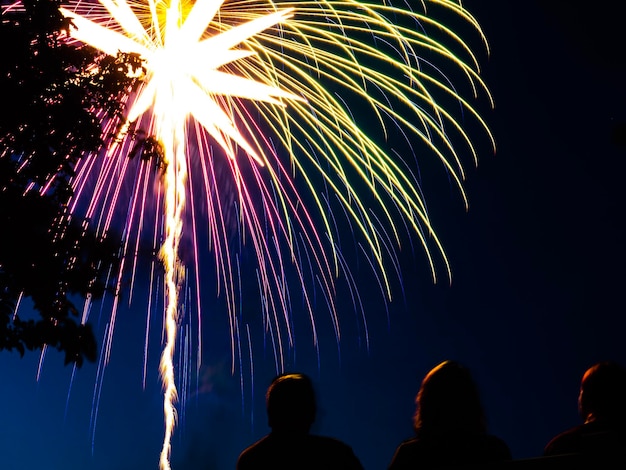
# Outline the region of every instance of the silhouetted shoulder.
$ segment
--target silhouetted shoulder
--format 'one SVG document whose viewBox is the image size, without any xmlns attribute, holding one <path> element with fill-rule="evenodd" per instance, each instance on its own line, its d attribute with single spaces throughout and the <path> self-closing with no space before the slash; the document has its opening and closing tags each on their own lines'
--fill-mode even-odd
<svg viewBox="0 0 626 470">
<path fill-rule="evenodd" d="M 310 469 L 347 470 L 362 470 L 362 466 L 351 447 L 341 441 L 329 437 L 310 435 L 280 435 L 271 433 L 242 452 L 237 462 L 237 470 L 265 469 L 270 468 L 278 470 L 296 468 L 306 470 Z"/>
<path fill-rule="evenodd" d="M 618 456 L 623 460 L 626 456 L 626 428 L 617 425 L 607 426 L 597 422 L 591 422 L 573 428 L 563 432 L 552 439 L 546 446 L 544 450 L 544 455 L 549 456 L 563 454 L 580 453 L 595 456 Z"/>
<path fill-rule="evenodd" d="M 363 467 L 350 446 L 339 440 L 324 436 L 309 435 L 309 439 L 311 440 L 311 451 L 318 451 L 322 454 L 326 454 L 331 458 L 326 468 L 336 468 L 362 470 Z M 336 466 L 332 465 L 334 461 L 337 465 Z"/>
<path fill-rule="evenodd" d="M 546 446 L 544 450 L 544 456 L 550 456 L 562 454 L 576 453 L 580 452 L 581 446 L 582 426 L 579 426 L 563 432 L 553 438 Z"/>
<path fill-rule="evenodd" d="M 451 435 L 425 439 L 417 437 L 403 442 L 397 449 L 389 466 L 389 470 L 417 469 L 415 468 L 425 469 L 456 465 L 475 464 L 511 460 L 511 453 L 505 442 L 495 436 L 484 434 L 482 435 Z"/>
</svg>

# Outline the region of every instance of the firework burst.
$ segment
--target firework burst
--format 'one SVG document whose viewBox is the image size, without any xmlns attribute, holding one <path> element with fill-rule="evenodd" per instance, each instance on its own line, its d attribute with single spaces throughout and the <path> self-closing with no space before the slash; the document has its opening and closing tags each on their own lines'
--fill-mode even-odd
<svg viewBox="0 0 626 470">
<path fill-rule="evenodd" d="M 439 161 L 465 201 L 463 164 L 477 159 L 473 143 L 464 129 L 467 120 L 477 123 L 491 139 L 487 126 L 463 94 L 489 93 L 479 75 L 477 60 L 468 44 L 440 17 L 472 28 L 486 44 L 478 23 L 456 0 L 423 0 L 412 9 L 385 2 L 341 1 L 194 0 L 104 0 L 74 2 L 61 11 L 73 21 L 72 38 L 108 54 L 131 53 L 141 57 L 144 71 L 140 88 L 128 96 L 127 126 L 121 131 L 105 127 L 105 131 L 118 134 L 118 142 L 103 155 L 88 156 L 77 169 L 73 210 L 82 212 L 104 233 L 121 216 L 125 228 L 122 267 L 117 283 L 121 286 L 124 274 L 134 278 L 140 241 L 148 237 L 159 250 L 165 277 L 160 281 L 166 298 L 164 320 L 166 332 L 161 362 L 166 428 L 160 468 L 169 468 L 170 440 L 176 417 L 175 356 L 178 332 L 185 328 L 181 313 L 180 287 L 189 282 L 197 313 L 187 324 L 201 330 L 199 262 L 202 251 L 198 233 L 206 229 L 219 280 L 218 291 L 227 304 L 233 358 L 237 357 L 243 324 L 238 307 L 242 296 L 239 268 L 243 245 L 254 251 L 262 320 L 275 350 L 276 368 L 281 371 L 286 352 L 294 345 L 291 300 L 299 290 L 310 319 L 313 344 L 317 347 L 315 291 L 322 291 L 338 341 L 341 331 L 334 298 L 336 279 L 343 275 L 355 293 L 356 289 L 341 251 L 334 208 L 340 207 L 389 300 L 392 294 L 388 265 L 400 241 L 399 220 L 419 239 L 435 280 L 440 262 L 449 277 L 447 257 L 432 227 L 419 182 L 410 170 L 413 159 L 434 158 Z M 151 161 L 126 159 L 138 142 L 138 130 L 158 139 L 164 161 L 162 178 L 151 169 Z M 102 366 L 108 362 L 118 310 L 116 299 L 104 342 Z M 185 263 L 181 262 L 181 237 L 188 238 L 191 254 Z M 226 187 L 218 183 L 226 172 L 232 182 Z M 195 364 L 200 365 L 201 343 L 198 338 Z M 457 92 L 458 81 L 464 82 L 469 93 Z M 447 104 L 452 103 L 463 112 L 453 113 Z M 232 243 L 234 225 L 240 246 Z M 154 264 L 150 276 L 156 280 Z"/>
</svg>

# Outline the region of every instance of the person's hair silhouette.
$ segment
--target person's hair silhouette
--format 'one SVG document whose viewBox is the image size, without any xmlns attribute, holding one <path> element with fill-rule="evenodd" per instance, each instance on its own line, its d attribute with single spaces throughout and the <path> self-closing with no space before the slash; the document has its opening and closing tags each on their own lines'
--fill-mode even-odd
<svg viewBox="0 0 626 470">
<path fill-rule="evenodd" d="M 414 427 L 416 434 L 437 435 L 454 431 L 481 433 L 486 432 L 486 423 L 482 406 L 477 388 L 468 369 L 453 361 L 445 361 L 432 369 L 424 378 L 416 398 L 416 412 L 414 418 Z"/>
<path fill-rule="evenodd" d="M 626 455 L 626 370 L 620 365 L 611 361 L 596 363 L 585 372 L 581 381 L 578 399 L 578 408 L 583 424 L 562 432 L 551 440 L 544 449 L 544 455 L 552 455 L 578 453 L 611 459 L 618 458 L 624 463 Z"/>
<path fill-rule="evenodd" d="M 414 416 L 415 437 L 404 442 L 397 448 L 389 467 L 390 470 L 413 469 L 417 468 L 424 469 L 446 466 L 483 463 L 512 459 L 507 445 L 497 437 L 488 434 L 485 417 L 478 390 L 468 369 L 456 362 L 447 360 L 441 363 L 427 373 L 416 396 L 416 412 Z"/>
<path fill-rule="evenodd" d="M 286 374 L 276 378 L 269 387 L 266 394 L 266 406 L 268 418 L 268 424 L 273 431 L 308 432 L 315 419 L 316 413 L 316 403 L 313 385 L 308 377 L 302 374 Z"/>
<path fill-rule="evenodd" d="M 317 408 L 313 384 L 307 375 L 299 373 L 291 373 L 278 376 L 271 383 L 266 394 L 266 406 L 270 433 L 243 451 L 237 460 L 237 470 L 264 469 L 282 470 L 291 469 L 311 470 L 316 469 L 335 470 L 362 470 L 362 465 L 349 446 L 342 442 L 333 438 L 313 435 L 309 433 L 311 426 L 315 420 Z"/>
</svg>

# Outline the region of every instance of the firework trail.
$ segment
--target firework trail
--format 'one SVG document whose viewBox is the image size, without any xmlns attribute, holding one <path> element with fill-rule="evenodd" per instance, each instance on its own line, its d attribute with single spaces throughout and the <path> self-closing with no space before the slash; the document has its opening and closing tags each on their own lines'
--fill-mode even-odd
<svg viewBox="0 0 626 470">
<path fill-rule="evenodd" d="M 160 463 L 161 469 L 169 469 L 170 441 L 176 420 L 176 391 L 174 363 L 178 332 L 182 325 L 181 304 L 195 297 L 198 334 L 196 364 L 200 366 L 202 317 L 200 313 L 198 230 L 206 228 L 218 275 L 218 293 L 227 301 L 233 361 L 241 347 L 238 331 L 248 331 L 239 311 L 241 249 L 232 244 L 233 226 L 240 241 L 254 251 L 263 322 L 274 349 L 277 369 L 282 369 L 285 354 L 294 344 L 291 310 L 293 276 L 308 314 L 313 343 L 316 348 L 315 290 L 322 291 L 338 341 L 341 331 L 334 299 L 336 278 L 343 275 L 355 296 L 357 290 L 341 250 L 336 217 L 343 213 L 378 278 L 382 292 L 391 300 L 391 287 L 387 265 L 401 239 L 398 221 L 419 238 L 435 280 L 440 262 L 450 277 L 447 257 L 432 227 L 418 180 L 411 171 L 411 157 L 438 159 L 465 202 L 463 165 L 466 160 L 477 162 L 475 148 L 465 128 L 468 121 L 477 123 L 491 140 L 487 125 L 463 95 L 489 94 L 479 74 L 478 63 L 470 47 L 444 20 L 471 28 L 487 45 L 477 22 L 456 0 L 423 0 L 411 8 L 382 1 L 180 0 L 104 0 L 72 2 L 61 11 L 73 21 L 72 38 L 108 54 L 129 53 L 141 56 L 144 69 L 141 87 L 127 97 L 127 127 L 120 131 L 105 123 L 105 132 L 118 134 L 119 141 L 102 156 L 88 156 L 76 168 L 74 211 L 81 209 L 105 233 L 122 213 L 125 230 L 121 270 L 116 282 L 121 289 L 124 272 L 134 279 L 140 240 L 150 237 L 159 249 L 164 275 L 164 344 L 161 361 L 166 429 Z M 139 132 L 156 136 L 163 151 L 164 178 L 150 169 L 154 162 L 127 158 L 134 146 L 148 143 L 137 139 Z M 101 367 L 108 362 L 118 309 L 116 298 L 105 337 Z M 192 253 L 184 263 L 180 256 L 184 236 Z M 219 183 L 225 171 L 231 176 L 227 188 Z M 153 264 L 150 276 L 154 282 L 156 269 Z"/>
</svg>

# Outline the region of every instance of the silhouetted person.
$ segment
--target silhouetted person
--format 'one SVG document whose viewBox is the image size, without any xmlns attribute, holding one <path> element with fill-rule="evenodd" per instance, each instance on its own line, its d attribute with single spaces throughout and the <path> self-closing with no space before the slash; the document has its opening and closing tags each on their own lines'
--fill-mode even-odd
<svg viewBox="0 0 626 470">
<path fill-rule="evenodd" d="M 605 457 L 612 461 L 617 458 L 623 462 L 626 458 L 626 369 L 613 362 L 601 362 L 591 367 L 584 373 L 581 383 L 578 401 L 579 413 L 584 423 L 555 436 L 548 444 L 544 450 L 544 455 L 551 455 L 575 453 L 585 454 L 596 457 Z"/>
<path fill-rule="evenodd" d="M 302 374 L 285 374 L 274 379 L 266 394 L 266 403 L 270 433 L 243 451 L 238 458 L 237 470 L 294 469 L 362 470 L 362 465 L 349 446 L 338 440 L 327 437 L 313 435 L 308 432 L 316 417 L 316 401 L 313 387 L 309 378 Z"/>
<path fill-rule="evenodd" d="M 509 460 L 512 456 L 507 445 L 500 439 L 487 433 L 486 422 L 478 391 L 469 371 L 461 365 L 453 361 L 445 361 L 432 369 L 424 378 L 416 398 L 416 412 L 414 416 L 415 437 L 403 442 L 396 450 L 388 470 L 421 469 L 430 469 L 449 466 L 477 464 Z"/>
</svg>

